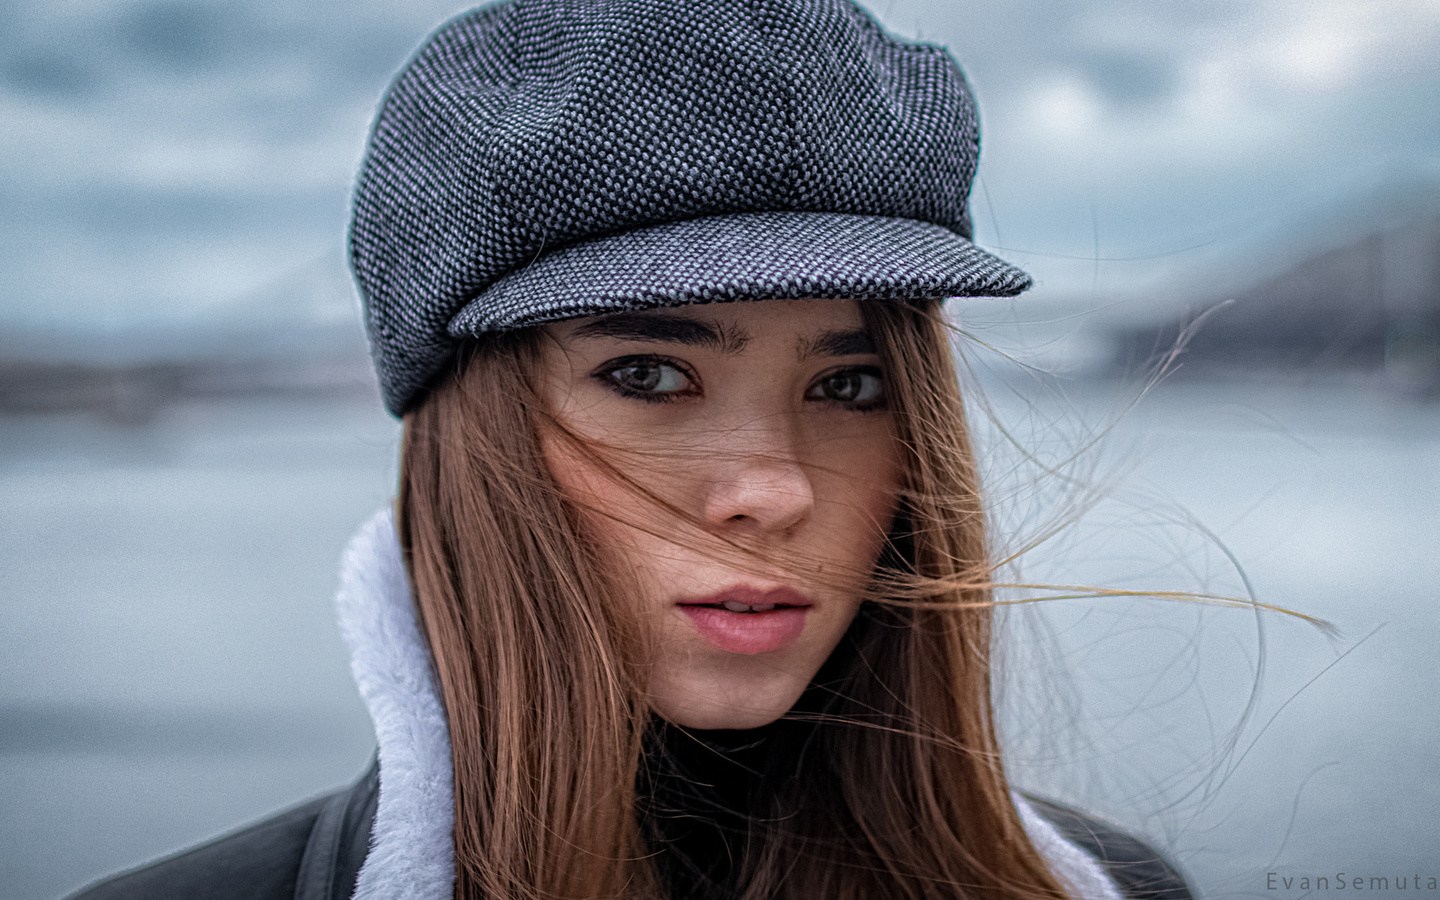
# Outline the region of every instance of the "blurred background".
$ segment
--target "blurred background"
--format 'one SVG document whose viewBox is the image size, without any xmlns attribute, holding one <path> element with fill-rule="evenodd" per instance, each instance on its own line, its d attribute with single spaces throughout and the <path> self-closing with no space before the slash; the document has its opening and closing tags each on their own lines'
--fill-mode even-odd
<svg viewBox="0 0 1440 900">
<path fill-rule="evenodd" d="M 1332 621 L 1336 636 L 1285 615 L 1143 599 L 1062 600 L 1007 608 L 1001 645 L 1003 721 L 1017 779 L 1145 832 L 1171 853 L 1206 897 L 1301 894 L 1266 876 L 1440 877 L 1436 846 L 1440 734 L 1440 574 L 1440 5 L 1431 0 L 1092 0 L 880 0 L 872 9 L 893 31 L 950 46 L 980 95 L 984 150 L 973 202 L 979 242 L 1032 271 L 1038 286 L 1021 301 L 954 305 L 973 346 L 974 413 L 1002 550 L 1030 548 L 1013 568 L 1015 580 L 1247 596 Z M 41 900 L 354 778 L 373 744 L 329 610 L 337 557 L 351 530 L 392 495 L 398 428 L 378 403 L 343 252 L 349 190 L 379 93 L 427 31 L 463 6 L 450 3 L 98 0 L 0 4 L 0 645 L 0 896 Z"/>
</svg>

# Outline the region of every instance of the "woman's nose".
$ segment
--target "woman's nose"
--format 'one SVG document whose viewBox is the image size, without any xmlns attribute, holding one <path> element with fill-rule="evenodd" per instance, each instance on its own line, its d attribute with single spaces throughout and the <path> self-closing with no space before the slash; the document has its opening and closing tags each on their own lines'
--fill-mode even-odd
<svg viewBox="0 0 1440 900">
<path fill-rule="evenodd" d="M 769 533 L 789 531 L 809 518 L 814 509 L 815 497 L 811 479 L 799 457 L 794 441 L 784 435 L 750 435 L 742 442 L 750 446 L 736 447 L 737 441 L 722 441 L 710 460 L 701 464 L 709 468 L 703 514 L 705 522 L 712 527 Z"/>
</svg>

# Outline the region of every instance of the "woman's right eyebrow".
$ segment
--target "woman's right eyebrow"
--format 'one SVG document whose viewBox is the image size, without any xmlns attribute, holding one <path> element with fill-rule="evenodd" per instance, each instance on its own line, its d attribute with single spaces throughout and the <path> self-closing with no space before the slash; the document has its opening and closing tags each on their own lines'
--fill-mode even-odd
<svg viewBox="0 0 1440 900">
<path fill-rule="evenodd" d="M 682 316 L 639 312 L 617 314 L 601 318 L 578 327 L 571 335 L 576 339 L 602 337 L 654 342 L 663 342 L 708 348 L 723 353 L 738 353 L 750 342 L 750 336 L 742 330 L 725 329 L 713 324 Z"/>
</svg>

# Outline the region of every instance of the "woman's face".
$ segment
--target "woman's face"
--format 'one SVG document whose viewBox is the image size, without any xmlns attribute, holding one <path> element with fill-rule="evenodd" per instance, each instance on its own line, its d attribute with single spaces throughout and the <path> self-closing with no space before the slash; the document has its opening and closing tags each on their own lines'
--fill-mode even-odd
<svg viewBox="0 0 1440 900">
<path fill-rule="evenodd" d="M 545 326 L 543 395 L 562 423 L 631 477 L 694 520 L 688 522 L 616 480 L 553 433 L 542 438 L 547 465 L 564 491 L 592 514 L 587 517 L 605 549 L 637 580 L 637 614 L 655 638 L 647 688 L 654 709 L 673 724 L 700 729 L 756 727 L 776 720 L 792 707 L 855 617 L 863 588 L 881 553 L 896 504 L 900 457 L 878 357 L 855 300 L 774 300 L 683 307 L 572 320 Z M 768 562 L 726 552 L 726 541 L 764 553 Z"/>
</svg>

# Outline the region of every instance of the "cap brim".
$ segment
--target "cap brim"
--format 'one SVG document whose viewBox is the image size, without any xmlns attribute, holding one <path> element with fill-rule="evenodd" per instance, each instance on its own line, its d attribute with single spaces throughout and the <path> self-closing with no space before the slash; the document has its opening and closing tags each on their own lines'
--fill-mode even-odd
<svg viewBox="0 0 1440 900">
<path fill-rule="evenodd" d="M 765 212 L 695 218 L 612 234 L 551 251 L 498 280 L 458 312 L 448 326 L 452 336 L 474 335 L 564 319 L 667 306 L 770 299 L 835 298 L 910 300 L 964 296 L 1010 297 L 1030 287 L 1030 276 L 944 227 L 913 219 L 829 213 Z"/>
</svg>

